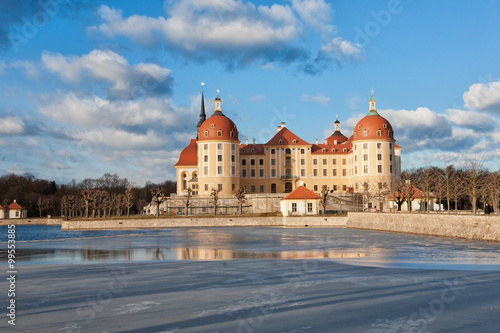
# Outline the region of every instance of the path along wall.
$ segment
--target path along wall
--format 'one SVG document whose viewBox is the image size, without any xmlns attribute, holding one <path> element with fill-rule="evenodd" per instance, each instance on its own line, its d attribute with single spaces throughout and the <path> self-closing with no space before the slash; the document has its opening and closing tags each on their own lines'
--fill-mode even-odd
<svg viewBox="0 0 500 333">
<path fill-rule="evenodd" d="M 347 228 L 353 228 L 418 234 L 449 237 L 453 237 L 479 240 L 500 241 L 500 216 L 496 215 L 450 215 L 446 214 L 392 213 L 350 213 L 348 215 Z"/>
<path fill-rule="evenodd" d="M 287 227 L 345 227 L 347 221 L 347 217 L 328 217 L 318 216 L 296 217 L 229 217 L 225 216 L 223 217 L 161 218 L 139 219 L 94 220 L 72 221 L 64 221 L 62 224 L 62 230 L 108 229 L 127 229 L 150 228 L 194 227 L 243 227 L 264 226 Z"/>
</svg>

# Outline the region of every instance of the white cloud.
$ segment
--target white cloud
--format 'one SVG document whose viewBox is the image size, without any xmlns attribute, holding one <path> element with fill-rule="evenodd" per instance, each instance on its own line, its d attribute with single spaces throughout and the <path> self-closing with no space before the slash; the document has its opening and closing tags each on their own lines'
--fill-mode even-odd
<svg viewBox="0 0 500 333">
<path fill-rule="evenodd" d="M 359 44 L 353 43 L 349 41 L 343 39 L 338 36 L 328 41 L 321 47 L 320 52 L 320 56 L 333 59 L 344 62 L 350 62 L 356 60 L 362 60 L 364 57 L 364 51 L 363 47 Z"/>
<path fill-rule="evenodd" d="M 32 78 L 30 79 L 38 80 L 40 76 L 40 73 L 37 67 L 34 63 L 29 61 L 24 60 L 22 61 L 16 61 L 9 64 L 9 67 L 22 70 L 27 77 Z M 1 67 L 0 65 L 0 69 L 1 71 Z"/>
<path fill-rule="evenodd" d="M 500 110 L 500 81 L 494 81 L 496 82 L 491 82 L 487 85 L 481 83 L 477 83 L 470 86 L 468 91 L 463 94 L 463 99 L 465 103 L 465 107 L 477 110 L 497 111 L 498 113 Z"/>
<path fill-rule="evenodd" d="M 331 99 L 332 98 L 324 96 L 321 94 L 316 96 L 312 95 L 303 94 L 302 96 L 301 94 L 301 101 L 308 102 L 317 102 L 322 104 L 326 106 L 328 105 Z"/>
<path fill-rule="evenodd" d="M 456 109 L 447 109 L 447 117 L 452 124 L 454 125 L 473 129 L 477 131 L 490 131 L 494 129 L 498 126 L 497 120 L 490 116 L 481 112 L 460 110 Z"/>
<path fill-rule="evenodd" d="M 292 0 L 292 8 L 296 11 L 303 22 L 311 26 L 317 30 L 326 33 L 330 33 L 334 31 L 334 28 L 331 23 L 333 12 L 331 5 L 322 0 Z"/>
<path fill-rule="evenodd" d="M 153 150 L 165 144 L 162 138 L 158 136 L 155 132 L 149 131 L 145 134 L 138 134 L 119 129 L 108 129 L 104 132 L 99 130 L 70 132 L 70 134 L 74 140 L 96 146 L 104 145 L 113 149 L 130 151 L 131 150 Z"/>
<path fill-rule="evenodd" d="M 127 99 L 145 95 L 168 92 L 171 88 L 171 70 L 149 63 L 141 63 L 134 65 L 130 65 L 126 59 L 113 51 L 107 50 L 93 50 L 88 54 L 80 56 L 74 56 L 68 57 L 57 53 L 43 52 L 42 57 L 42 63 L 49 70 L 59 75 L 61 79 L 67 82 L 80 84 L 85 80 L 89 80 L 95 82 L 105 82 L 109 84 L 108 93 L 113 97 Z"/>
<path fill-rule="evenodd" d="M 266 95 L 255 95 L 250 97 L 250 100 L 254 102 L 257 101 L 262 101 L 267 99 Z"/>
<path fill-rule="evenodd" d="M 2 117 L 4 118 L 0 118 L 0 135 L 21 135 L 25 133 L 25 124 L 21 118 L 17 117 Z"/>
</svg>

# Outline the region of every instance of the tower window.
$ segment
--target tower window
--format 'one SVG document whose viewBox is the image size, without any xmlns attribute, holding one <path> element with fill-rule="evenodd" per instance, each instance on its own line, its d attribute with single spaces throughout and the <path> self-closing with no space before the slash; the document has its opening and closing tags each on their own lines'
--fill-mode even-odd
<svg viewBox="0 0 500 333">
<path fill-rule="evenodd" d="M 204 162 L 208 162 L 208 155 L 204 155 Z"/>
<path fill-rule="evenodd" d="M 234 131 L 230 131 L 230 137 L 233 138 L 234 136 Z"/>
<path fill-rule="evenodd" d="M 357 132 L 354 132 L 354 138 L 357 138 Z"/>
<path fill-rule="evenodd" d="M 279 141 L 280 145 L 282 142 L 281 138 Z"/>
<path fill-rule="evenodd" d="M 360 124 L 358 127 L 358 130 L 361 130 L 362 126 Z"/>
<path fill-rule="evenodd" d="M 204 135 L 206 137 L 208 137 L 209 133 L 208 130 L 205 130 Z"/>
<path fill-rule="evenodd" d="M 387 124 L 383 124 L 383 128 L 386 129 L 387 128 Z"/>
<path fill-rule="evenodd" d="M 219 175 L 222 174 L 222 169 L 223 171 L 222 166 L 218 166 L 217 168 L 217 172 Z"/>
<path fill-rule="evenodd" d="M 381 143 L 377 143 L 377 149 L 381 149 Z"/>
<path fill-rule="evenodd" d="M 388 133 L 389 137 L 392 137 L 393 135 L 392 131 L 389 130 Z"/>
<path fill-rule="evenodd" d="M 378 165 L 377 168 L 378 166 L 378 173 L 382 173 L 382 165 Z"/>
<path fill-rule="evenodd" d="M 217 149 L 220 149 L 218 150 L 222 149 L 222 144 L 220 143 L 217 144 Z"/>
<path fill-rule="evenodd" d="M 221 162 L 222 162 L 222 156 L 220 153 L 218 156 L 218 161 Z"/>
<path fill-rule="evenodd" d="M 363 135 L 365 137 L 369 136 L 368 135 L 368 130 L 364 130 Z"/>
<path fill-rule="evenodd" d="M 217 133 L 218 137 L 222 137 L 222 133 L 223 133 L 220 129 Z"/>
<path fill-rule="evenodd" d="M 382 135 L 382 131 L 381 130 L 377 130 L 377 136 L 381 137 L 380 136 Z"/>
<path fill-rule="evenodd" d="M 377 154 L 377 160 L 380 160 L 378 161 L 382 160 L 382 154 Z"/>
<path fill-rule="evenodd" d="M 215 124 L 211 124 L 210 128 L 213 129 L 215 128 Z"/>
</svg>

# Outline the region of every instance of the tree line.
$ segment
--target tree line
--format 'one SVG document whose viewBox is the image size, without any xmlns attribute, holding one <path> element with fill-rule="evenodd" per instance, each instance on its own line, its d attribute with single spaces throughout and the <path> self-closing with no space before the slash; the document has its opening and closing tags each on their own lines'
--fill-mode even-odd
<svg viewBox="0 0 500 333">
<path fill-rule="evenodd" d="M 141 213 L 144 206 L 152 201 L 152 189 L 162 188 L 167 195 L 176 191 L 176 182 L 168 180 L 162 183 L 156 184 L 149 181 L 142 187 L 134 186 L 127 178 L 123 178 L 116 174 L 107 173 L 98 178 L 87 178 L 80 181 L 73 180 L 67 184 L 58 185 L 54 180 L 37 179 L 33 174 L 27 173 L 22 175 L 8 174 L 0 177 L 0 202 L 5 209 L 15 199 L 19 204 L 28 210 L 28 217 L 40 217 L 50 215 L 54 216 L 81 217 L 103 217 L 127 215 L 134 213 Z"/>
</svg>

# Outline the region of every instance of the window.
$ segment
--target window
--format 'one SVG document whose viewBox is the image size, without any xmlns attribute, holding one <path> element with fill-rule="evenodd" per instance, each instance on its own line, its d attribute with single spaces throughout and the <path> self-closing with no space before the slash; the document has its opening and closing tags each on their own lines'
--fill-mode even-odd
<svg viewBox="0 0 500 333">
<path fill-rule="evenodd" d="M 318 191 L 318 186 L 316 185 L 314 185 L 314 191 Z"/>
<path fill-rule="evenodd" d="M 291 178 L 291 169 L 287 169 L 285 170 L 286 174 L 286 178 Z"/>
<path fill-rule="evenodd" d="M 368 161 L 368 154 L 364 154 L 363 157 L 363 161 Z"/>
<path fill-rule="evenodd" d="M 252 153 L 254 153 L 254 149 L 252 147 L 251 152 Z"/>
<path fill-rule="evenodd" d="M 255 165 L 255 159 L 251 159 L 250 161 L 250 165 L 253 166 Z"/>
<path fill-rule="evenodd" d="M 313 159 L 313 165 L 317 165 L 317 159 Z"/>
<path fill-rule="evenodd" d="M 208 137 L 209 135 L 209 134 L 208 130 L 205 130 L 204 135 L 204 137 Z"/>
<path fill-rule="evenodd" d="M 218 166 L 217 168 L 217 172 L 219 175 L 222 174 L 223 167 L 222 166 Z"/>
<path fill-rule="evenodd" d="M 313 206 L 312 203 L 308 203 L 308 211 L 310 214 L 313 210 Z"/>
<path fill-rule="evenodd" d="M 392 154 L 389 155 L 389 160 L 392 161 Z"/>
<path fill-rule="evenodd" d="M 208 175 L 208 168 L 206 165 L 204 168 L 204 175 Z"/>
<path fill-rule="evenodd" d="M 235 155 L 231 155 L 231 162 L 235 162 Z"/>
<path fill-rule="evenodd" d="M 323 165 L 326 165 L 327 164 L 327 160 L 325 157 L 323 160 Z"/>
<path fill-rule="evenodd" d="M 393 167 L 394 166 L 390 165 L 390 172 L 392 175 L 393 171 Z"/>
<path fill-rule="evenodd" d="M 236 190 L 235 189 L 235 184 L 232 184 L 232 191 Z"/>
<path fill-rule="evenodd" d="M 297 142 L 297 140 L 295 139 L 291 141 L 293 142 L 291 143 L 296 144 Z"/>
<path fill-rule="evenodd" d="M 337 169 L 333 169 L 332 172 L 333 170 L 332 174 L 334 178 L 335 177 L 337 176 Z"/>
<path fill-rule="evenodd" d="M 246 166 L 246 159 L 242 159 L 242 161 L 241 161 L 243 166 Z"/>
<path fill-rule="evenodd" d="M 382 173 L 382 165 L 378 165 L 377 167 L 378 169 L 378 173 Z"/>
<path fill-rule="evenodd" d="M 392 137 L 392 131 L 389 130 L 388 132 L 388 136 L 391 137 Z"/>
<path fill-rule="evenodd" d="M 233 138 L 234 136 L 234 131 L 231 130 L 230 133 L 230 137 Z"/>
<path fill-rule="evenodd" d="M 264 192 L 264 186 L 262 185 L 261 184 L 259 188 L 260 192 Z"/>
<path fill-rule="evenodd" d="M 304 149 L 300 149 L 300 153 L 303 154 L 305 153 L 305 150 Z"/>
<path fill-rule="evenodd" d="M 387 128 L 387 124 L 384 123 L 383 126 L 384 130 L 385 129 Z"/>
<path fill-rule="evenodd" d="M 337 164 L 337 160 L 336 159 L 332 159 L 332 164 L 335 165 Z"/>
<path fill-rule="evenodd" d="M 297 203 L 292 203 L 292 212 L 297 212 Z"/>
<path fill-rule="evenodd" d="M 276 177 L 276 170 L 274 169 L 271 170 L 271 175 L 272 177 Z"/>
<path fill-rule="evenodd" d="M 392 150 L 392 143 L 389 144 L 389 149 Z"/>
<path fill-rule="evenodd" d="M 204 144 L 204 150 L 208 150 L 208 144 Z"/>
<path fill-rule="evenodd" d="M 361 130 L 362 126 L 360 124 L 358 127 L 358 130 Z"/>
<path fill-rule="evenodd" d="M 285 166 L 290 166 L 292 165 L 291 158 L 290 156 L 286 156 L 285 159 Z"/>
<path fill-rule="evenodd" d="M 345 185 L 344 184 L 342 188 L 344 192 L 347 190 L 347 186 Z"/>
<path fill-rule="evenodd" d="M 217 149 L 220 150 L 222 149 L 222 144 L 220 143 L 217 144 Z"/>
<path fill-rule="evenodd" d="M 208 162 L 208 155 L 205 155 L 204 158 L 204 162 Z"/>
<path fill-rule="evenodd" d="M 343 169 L 342 171 L 342 175 L 344 178 L 347 174 L 347 169 Z"/>
<path fill-rule="evenodd" d="M 255 187 L 253 184 L 251 187 L 251 192 L 255 192 Z"/>
<path fill-rule="evenodd" d="M 318 173 L 317 171 L 319 170 L 315 169 L 313 171 L 313 176 L 316 177 L 317 177 Z"/>
<path fill-rule="evenodd" d="M 368 169 L 368 165 L 364 165 L 364 174 L 368 174 L 369 170 Z"/>
<path fill-rule="evenodd" d="M 264 160 L 263 159 L 259 159 L 259 165 L 262 166 L 264 165 Z"/>
<path fill-rule="evenodd" d="M 235 151 L 235 144 L 231 144 L 231 150 L 234 151 Z"/>
<path fill-rule="evenodd" d="M 322 152 L 326 152 L 326 148 L 324 148 L 323 147 Z"/>
<path fill-rule="evenodd" d="M 355 166 L 355 174 L 357 174 L 357 166 Z"/>
<path fill-rule="evenodd" d="M 346 165 L 346 159 L 344 159 L 346 158 L 342 159 L 342 165 Z"/>
<path fill-rule="evenodd" d="M 210 128 L 213 129 L 215 128 L 215 124 L 211 124 Z"/>
<path fill-rule="evenodd" d="M 184 191 L 187 187 L 187 175 L 185 174 L 183 174 L 183 186 L 182 188 Z"/>
<path fill-rule="evenodd" d="M 222 184 L 218 184 L 218 190 L 221 191 L 222 189 Z"/>
<path fill-rule="evenodd" d="M 259 177 L 264 177 L 264 171 L 265 170 L 261 169 L 259 171 Z"/>
<path fill-rule="evenodd" d="M 255 170 L 253 169 L 249 172 L 251 172 L 251 177 L 255 177 Z"/>
<path fill-rule="evenodd" d="M 276 185 L 277 184 L 273 183 L 271 185 L 271 193 L 276 193 Z"/>
<path fill-rule="evenodd" d="M 246 177 L 246 169 L 243 169 L 242 172 L 242 177 Z"/>
<path fill-rule="evenodd" d="M 222 132 L 220 129 L 217 133 L 218 138 L 219 137 L 222 137 Z"/>
<path fill-rule="evenodd" d="M 287 148 L 285 150 L 285 154 L 291 154 L 291 149 Z"/>
<path fill-rule="evenodd" d="M 331 151 L 333 152 L 336 152 L 336 149 L 334 148 L 333 147 Z"/>
<path fill-rule="evenodd" d="M 275 159 L 271 159 L 271 165 L 275 166 L 274 165 L 276 164 L 276 160 Z"/>
<path fill-rule="evenodd" d="M 235 166 L 231 166 L 231 173 L 233 177 L 235 174 Z"/>
<path fill-rule="evenodd" d="M 282 139 L 280 139 L 279 141 L 280 145 L 282 143 Z"/>
<path fill-rule="evenodd" d="M 327 177 L 327 171 L 328 173 L 327 169 L 323 169 L 323 176 L 326 177 Z"/>
<path fill-rule="evenodd" d="M 357 138 L 357 132 L 354 132 L 354 138 Z"/>
<path fill-rule="evenodd" d="M 380 160 L 378 161 L 382 160 L 382 154 L 377 154 L 377 160 Z"/>
<path fill-rule="evenodd" d="M 220 153 L 217 158 L 218 161 L 221 162 L 222 162 L 222 156 Z"/>
<path fill-rule="evenodd" d="M 205 191 L 208 191 L 208 184 L 205 184 Z"/>
<path fill-rule="evenodd" d="M 301 165 L 305 165 L 305 159 L 301 159 Z"/>
<path fill-rule="evenodd" d="M 337 191 L 337 185 L 333 185 L 333 191 Z"/>
<path fill-rule="evenodd" d="M 357 155 L 355 155 L 355 159 L 354 157 L 355 162 L 357 162 Z"/>
<path fill-rule="evenodd" d="M 275 154 L 275 149 L 271 149 L 271 154 Z"/>
<path fill-rule="evenodd" d="M 381 130 L 377 130 L 377 135 L 379 138 L 382 134 L 382 131 Z"/>
<path fill-rule="evenodd" d="M 301 169 L 301 176 L 304 177 L 305 177 L 305 169 Z"/>
<path fill-rule="evenodd" d="M 368 149 L 368 144 L 366 143 L 363 144 L 363 149 Z"/>
<path fill-rule="evenodd" d="M 381 149 L 381 143 L 377 143 L 377 149 Z"/>
</svg>

